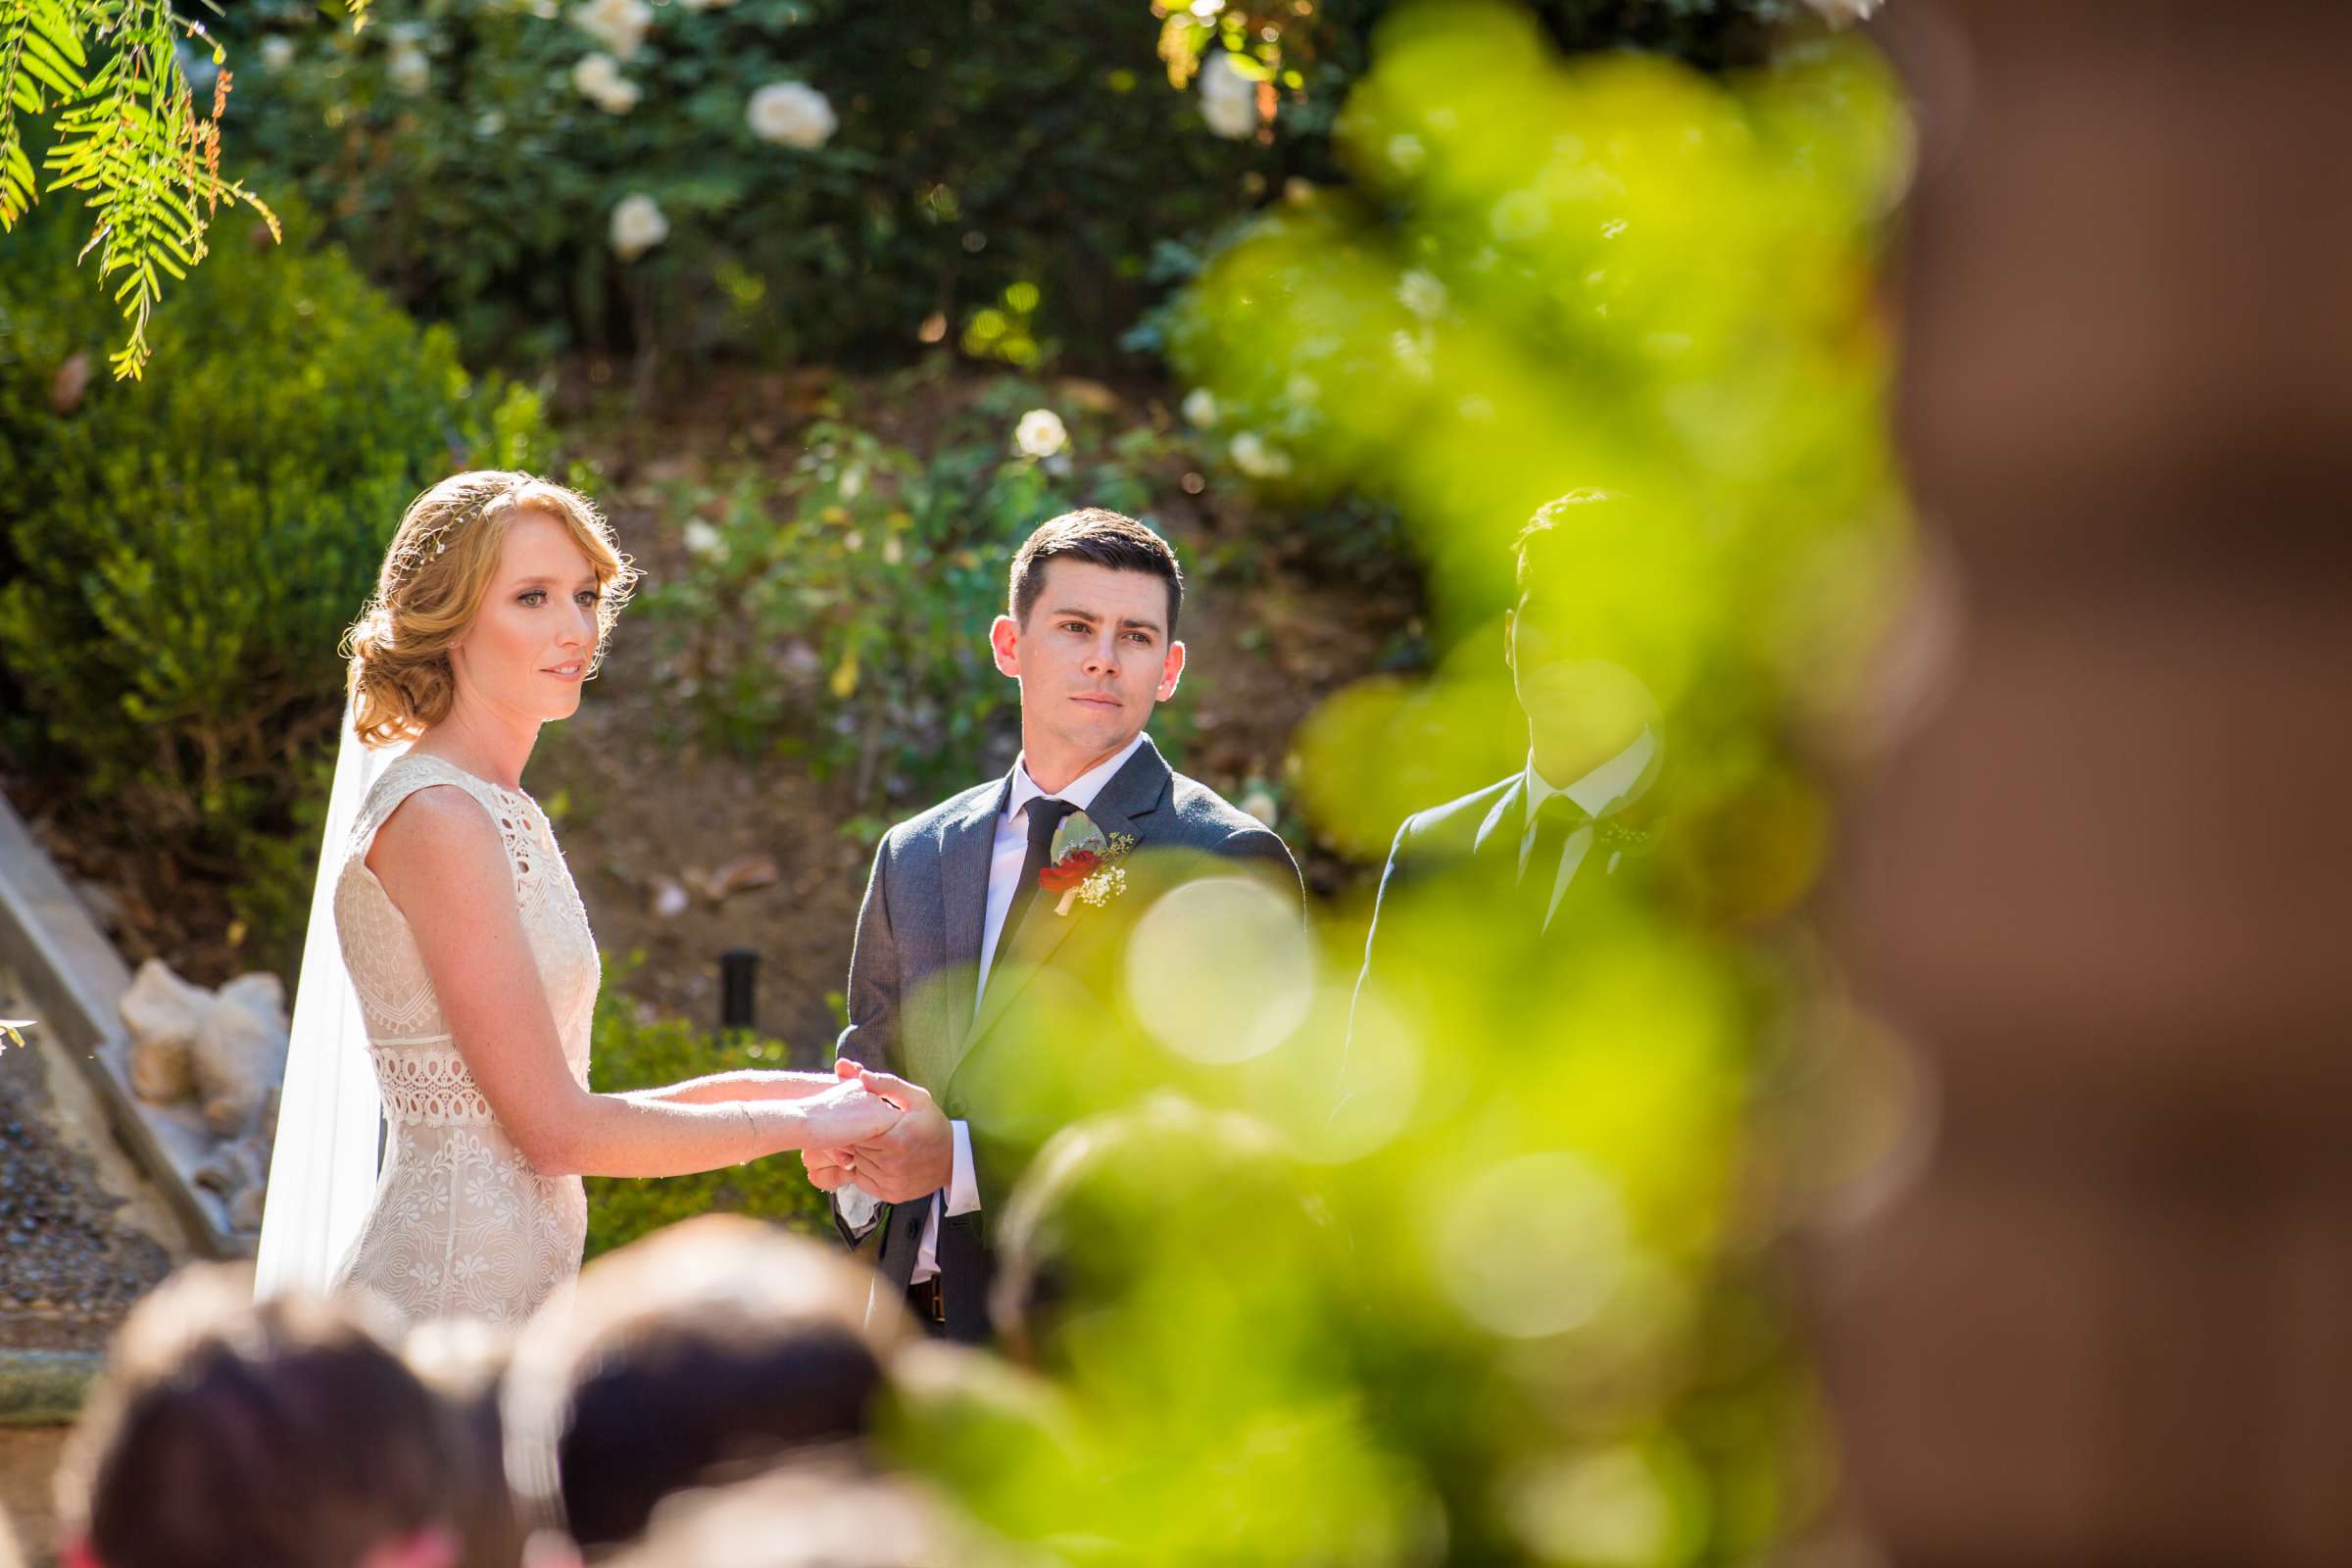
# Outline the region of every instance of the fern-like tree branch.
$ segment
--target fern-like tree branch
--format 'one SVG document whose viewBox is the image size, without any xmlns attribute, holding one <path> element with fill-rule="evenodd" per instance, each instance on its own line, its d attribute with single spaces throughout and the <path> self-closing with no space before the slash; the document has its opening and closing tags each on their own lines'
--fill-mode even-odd
<svg viewBox="0 0 2352 1568">
<path fill-rule="evenodd" d="M 127 338 L 111 359 L 117 378 L 138 378 L 152 356 L 147 327 L 167 278 L 181 279 L 206 254 L 206 231 L 223 203 L 254 208 L 278 235 L 277 220 L 258 197 L 220 173 L 220 123 L 232 77 L 220 69 L 209 105 L 200 109 L 181 67 L 177 44 L 184 37 L 209 50 L 217 67 L 224 66 L 225 53 L 201 23 L 178 15 L 168 0 L 0 0 L 0 229 L 12 230 L 44 191 L 78 191 L 94 224 L 81 256 L 96 252 L 99 285 L 110 286 L 127 324 Z M 51 139 L 37 173 L 25 135 L 27 122 L 46 120 Z M 365 22 L 367 0 L 348 0 L 355 29 Z"/>
</svg>

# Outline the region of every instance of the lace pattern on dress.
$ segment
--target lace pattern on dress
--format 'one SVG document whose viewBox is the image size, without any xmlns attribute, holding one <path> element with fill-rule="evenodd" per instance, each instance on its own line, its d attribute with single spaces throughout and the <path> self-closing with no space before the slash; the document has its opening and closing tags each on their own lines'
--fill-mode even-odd
<svg viewBox="0 0 2352 1568">
<path fill-rule="evenodd" d="M 386 1116 L 398 1124 L 443 1126 L 496 1119 L 491 1108 L 456 1049 L 378 1049 L 373 1054 L 380 1095 Z"/>
<path fill-rule="evenodd" d="M 361 1236 L 337 1274 L 339 1284 L 373 1292 L 413 1322 L 451 1314 L 518 1321 L 577 1274 L 586 1227 L 585 1195 L 578 1176 L 542 1176 L 515 1150 L 460 1055 L 406 918 L 364 863 L 377 831 L 407 796 L 431 785 L 455 785 L 480 804 L 500 832 L 524 930 L 571 1075 L 584 1089 L 600 965 L 584 910 L 546 819 L 527 796 L 496 786 L 436 758 L 409 755 L 387 767 L 363 808 L 334 902 L 338 933 L 366 1022 L 389 1133 L 378 1190 Z"/>
</svg>

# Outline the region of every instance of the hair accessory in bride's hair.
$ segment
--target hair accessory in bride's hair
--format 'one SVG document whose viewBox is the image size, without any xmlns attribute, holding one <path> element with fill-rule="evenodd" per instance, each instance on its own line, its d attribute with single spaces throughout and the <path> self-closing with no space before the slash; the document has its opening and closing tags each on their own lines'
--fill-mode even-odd
<svg viewBox="0 0 2352 1568">
<path fill-rule="evenodd" d="M 463 528 L 483 518 L 491 508 L 512 492 L 502 487 L 468 503 L 447 514 L 426 533 L 417 538 L 411 547 L 413 559 L 438 559 L 445 551 L 451 538 Z"/>
</svg>

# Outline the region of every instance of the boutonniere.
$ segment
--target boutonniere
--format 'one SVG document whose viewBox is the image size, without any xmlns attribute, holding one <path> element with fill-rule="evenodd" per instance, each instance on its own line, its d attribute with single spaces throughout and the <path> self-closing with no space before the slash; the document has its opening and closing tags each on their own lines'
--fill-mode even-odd
<svg viewBox="0 0 2352 1568">
<path fill-rule="evenodd" d="M 1654 830 L 1644 827 L 1635 827 L 1605 817 L 1596 819 L 1592 823 L 1597 843 L 1614 851 L 1640 853 L 1647 850 L 1653 842 Z"/>
<path fill-rule="evenodd" d="M 1130 835 L 1106 835 L 1082 811 L 1071 813 L 1057 828 L 1050 849 L 1050 861 L 1038 872 L 1041 890 L 1060 895 L 1054 912 L 1066 917 L 1074 902 L 1082 899 L 1090 906 L 1101 906 L 1125 890 L 1126 878 L 1120 863 L 1137 842 Z"/>
</svg>

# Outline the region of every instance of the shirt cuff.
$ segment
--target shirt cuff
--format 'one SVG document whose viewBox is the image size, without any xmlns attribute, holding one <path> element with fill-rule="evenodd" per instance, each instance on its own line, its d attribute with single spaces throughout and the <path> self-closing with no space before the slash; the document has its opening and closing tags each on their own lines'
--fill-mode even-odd
<svg viewBox="0 0 2352 1568">
<path fill-rule="evenodd" d="M 956 1120 L 951 1122 L 953 1146 L 951 1182 L 945 1196 L 945 1214 L 952 1216 L 977 1211 L 981 1205 L 967 1121 Z"/>
</svg>

